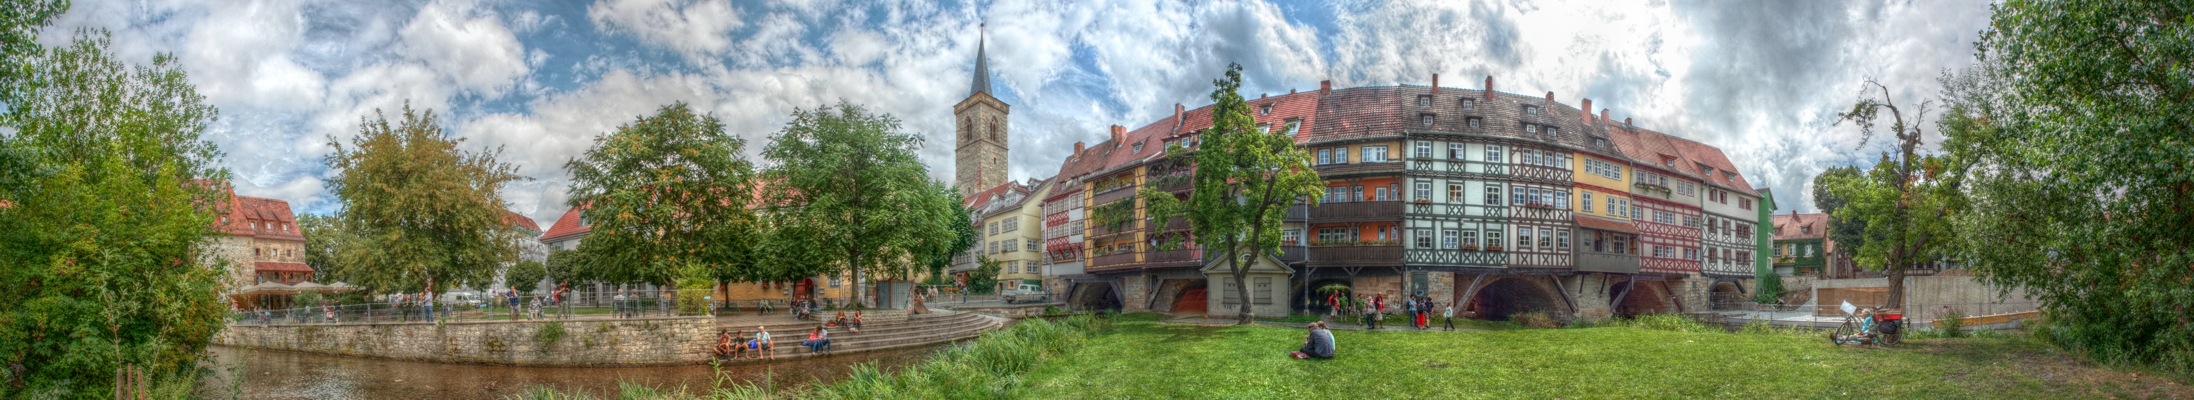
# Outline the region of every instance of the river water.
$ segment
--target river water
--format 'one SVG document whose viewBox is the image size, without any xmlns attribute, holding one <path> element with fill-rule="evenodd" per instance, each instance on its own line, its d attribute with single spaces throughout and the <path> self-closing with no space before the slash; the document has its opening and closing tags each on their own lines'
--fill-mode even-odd
<svg viewBox="0 0 2194 400">
<path fill-rule="evenodd" d="M 683 386 L 697 392 L 712 387 L 719 371 L 705 365 L 662 367 L 594 368 L 519 367 L 433 363 L 335 356 L 293 352 L 214 346 L 208 355 L 218 372 L 209 385 L 221 388 L 214 392 L 225 399 L 232 386 L 242 399 L 494 399 L 516 395 L 529 386 L 544 385 L 613 398 L 620 381 L 667 388 Z M 822 358 L 730 367 L 722 371 L 724 377 L 740 383 L 761 384 L 765 380 L 779 388 L 799 387 L 816 382 L 830 382 L 849 373 L 856 364 L 874 362 L 891 372 L 931 355 L 939 346 L 849 354 Z"/>
</svg>

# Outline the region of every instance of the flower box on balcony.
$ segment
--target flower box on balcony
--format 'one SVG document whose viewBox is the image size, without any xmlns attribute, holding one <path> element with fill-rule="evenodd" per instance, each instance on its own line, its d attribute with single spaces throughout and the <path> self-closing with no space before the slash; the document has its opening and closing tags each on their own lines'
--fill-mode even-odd
<svg viewBox="0 0 2194 400">
<path fill-rule="evenodd" d="M 1486 251 L 1503 251 L 1503 246 L 1493 245 L 1495 246 L 1488 246 L 1486 247 Z"/>
<path fill-rule="evenodd" d="M 1466 251 L 1475 251 L 1479 250 L 1479 247 L 1475 245 L 1462 245 L 1459 249 Z"/>
<path fill-rule="evenodd" d="M 1414 201 L 1414 203 L 1420 205 L 1428 205 L 1432 202 L 1428 199 L 1418 199 Z"/>
</svg>

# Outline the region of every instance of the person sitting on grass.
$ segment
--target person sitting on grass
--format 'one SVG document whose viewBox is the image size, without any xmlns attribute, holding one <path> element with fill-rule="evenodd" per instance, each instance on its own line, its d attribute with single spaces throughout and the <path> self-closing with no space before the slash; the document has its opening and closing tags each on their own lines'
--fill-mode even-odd
<svg viewBox="0 0 2194 400">
<path fill-rule="evenodd" d="M 809 347 L 812 353 L 818 353 L 827 349 L 831 341 L 828 336 L 828 332 L 825 327 L 818 325 L 810 334 L 808 340 L 804 341 L 801 345 Z"/>
<path fill-rule="evenodd" d="M 851 333 L 859 333 L 864 319 L 861 311 L 856 310 L 847 326 Z"/>
<path fill-rule="evenodd" d="M 1332 334 L 1323 322 L 1312 322 L 1307 328 L 1309 332 L 1302 347 L 1297 351 L 1289 353 L 1293 358 L 1300 359 L 1314 358 L 1329 359 L 1334 357 L 1334 342 Z"/>
</svg>

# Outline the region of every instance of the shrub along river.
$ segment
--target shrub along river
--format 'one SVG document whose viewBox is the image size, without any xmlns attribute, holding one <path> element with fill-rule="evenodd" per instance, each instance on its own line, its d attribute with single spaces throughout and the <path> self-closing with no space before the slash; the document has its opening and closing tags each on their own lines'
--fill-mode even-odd
<svg viewBox="0 0 2194 400">
<path fill-rule="evenodd" d="M 620 381 L 662 387 L 684 386 L 695 391 L 712 387 L 719 370 L 706 365 L 662 367 L 590 368 L 526 367 L 434 363 L 340 356 L 219 346 L 210 349 L 210 359 L 217 372 L 208 385 L 216 387 L 213 393 L 223 398 L 233 387 L 241 399 L 432 399 L 443 398 L 488 399 L 516 395 L 529 386 L 548 385 L 567 391 L 583 391 L 599 396 L 614 396 Z M 737 382 L 759 384 L 764 381 L 781 388 L 799 387 L 820 381 L 828 383 L 848 374 L 855 365 L 872 361 L 890 372 L 932 355 L 942 345 L 727 367 L 722 376 Z"/>
</svg>

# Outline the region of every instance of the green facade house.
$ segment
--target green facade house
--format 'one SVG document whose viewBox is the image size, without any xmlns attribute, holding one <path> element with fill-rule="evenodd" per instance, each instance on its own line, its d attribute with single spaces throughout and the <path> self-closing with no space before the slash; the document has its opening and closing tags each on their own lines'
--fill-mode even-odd
<svg viewBox="0 0 2194 400">
<path fill-rule="evenodd" d="M 1800 214 L 1794 212 L 1787 214 L 1774 215 L 1773 222 L 1772 252 L 1774 267 L 1779 273 L 1805 275 L 1819 274 L 1825 266 L 1832 245 L 1827 239 L 1829 216 L 1825 214 Z"/>
</svg>

